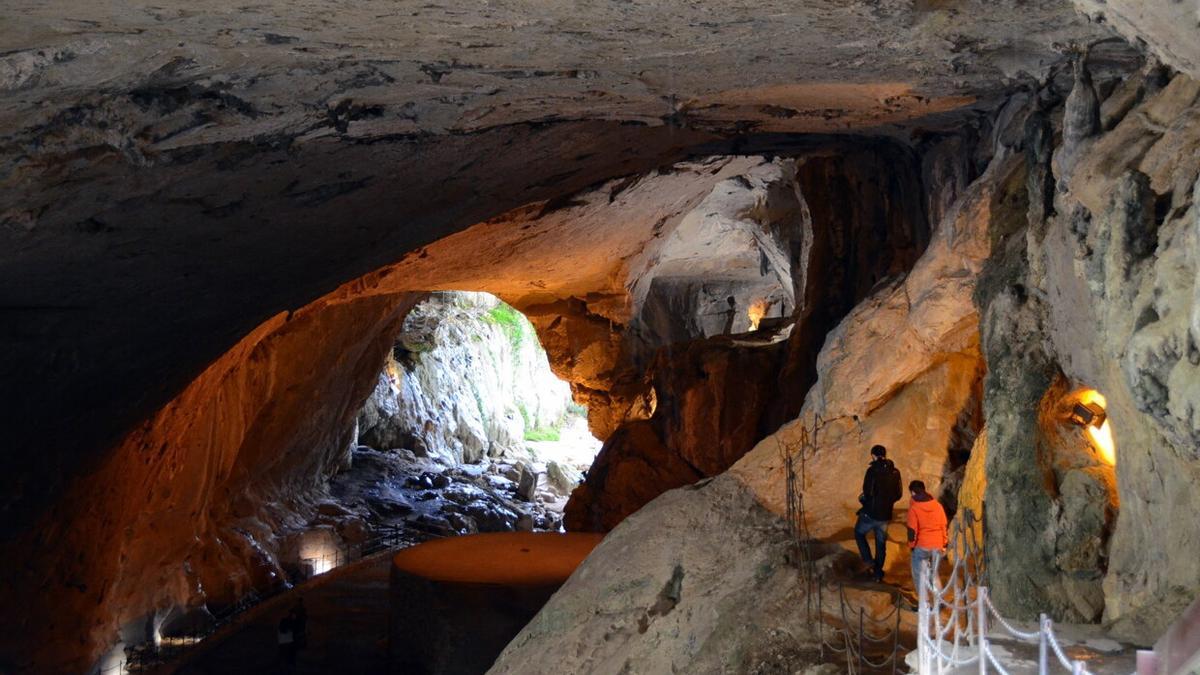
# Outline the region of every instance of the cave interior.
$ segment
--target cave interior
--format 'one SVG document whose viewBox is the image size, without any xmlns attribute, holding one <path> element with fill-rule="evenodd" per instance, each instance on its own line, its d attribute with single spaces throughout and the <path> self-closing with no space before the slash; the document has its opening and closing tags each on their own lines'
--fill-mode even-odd
<svg viewBox="0 0 1200 675">
<path fill-rule="evenodd" d="M 1200 625 L 1200 411 L 1200 3 L 1163 0 L 887 0 L 538 3 L 504 0 L 462 5 L 404 0 L 128 4 L 10 0 L 0 27 L 0 405 L 9 439 L 0 455 L 0 673 L 275 672 L 582 673 L 832 672 L 854 664 L 813 637 L 811 568 L 870 618 L 895 608 L 897 664 L 921 651 L 905 519 L 916 503 L 906 490 L 884 523 L 882 583 L 867 583 L 854 536 L 869 449 L 882 445 L 906 484 L 918 479 L 986 559 L 988 595 L 998 614 L 1037 628 L 1041 615 L 1073 632 L 1070 654 L 1096 672 L 1130 672 L 1140 649 L 1166 674 L 1200 666 L 1186 626 Z M 298 599 L 308 601 L 312 633 L 296 622 Z"/>
</svg>

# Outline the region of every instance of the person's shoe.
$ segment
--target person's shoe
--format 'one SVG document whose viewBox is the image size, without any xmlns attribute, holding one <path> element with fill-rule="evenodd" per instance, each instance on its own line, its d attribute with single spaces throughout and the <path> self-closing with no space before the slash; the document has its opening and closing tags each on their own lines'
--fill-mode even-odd
<svg viewBox="0 0 1200 675">
<path fill-rule="evenodd" d="M 873 581 L 876 583 L 883 583 L 884 575 L 882 572 L 875 572 L 873 576 Z"/>
</svg>

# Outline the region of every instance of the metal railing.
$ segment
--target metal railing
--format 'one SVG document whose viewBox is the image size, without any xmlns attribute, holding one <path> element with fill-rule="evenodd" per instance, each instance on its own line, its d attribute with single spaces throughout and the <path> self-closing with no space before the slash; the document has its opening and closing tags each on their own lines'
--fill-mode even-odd
<svg viewBox="0 0 1200 675">
<path fill-rule="evenodd" d="M 338 546 L 319 555 L 303 557 L 300 562 L 311 566 L 312 570 L 311 578 L 382 551 L 397 547 L 402 541 L 405 530 L 397 525 L 386 525 L 374 531 L 373 536 L 361 542 L 344 547 Z"/>
<path fill-rule="evenodd" d="M 827 587 L 822 578 L 818 584 L 817 602 L 818 606 L 818 618 L 815 622 L 822 658 L 827 651 L 844 657 L 849 675 L 864 672 L 890 670 L 893 675 L 897 672 L 903 647 L 900 642 L 900 601 L 898 593 L 894 595 L 892 608 L 884 617 L 870 616 L 862 606 L 854 608 L 845 596 L 845 586 L 840 581 Z M 827 588 L 836 588 L 837 594 L 837 615 L 840 619 L 840 625 L 827 626 L 824 616 L 823 600 Z M 881 630 L 881 634 L 871 632 Z"/>
<path fill-rule="evenodd" d="M 252 590 L 234 603 L 209 614 L 210 619 L 196 613 L 184 628 L 175 627 L 170 635 L 162 636 L 157 643 L 149 641 L 125 647 L 123 657 L 119 663 L 93 671 L 98 675 L 128 675 L 147 672 L 174 660 L 184 652 L 234 621 L 243 613 L 267 600 L 299 586 L 305 581 L 347 564 L 361 560 L 377 553 L 399 547 L 405 540 L 406 530 L 398 525 L 385 525 L 374 530 L 372 536 L 363 541 L 344 547 L 336 547 L 327 554 L 302 558 L 299 562 L 311 565 L 313 570 L 320 570 L 294 584 L 283 585 L 261 594 Z"/>
<path fill-rule="evenodd" d="M 894 675 L 899 667 L 900 655 L 904 649 L 900 641 L 900 595 L 894 592 L 891 610 L 882 617 L 873 616 L 860 606 L 856 607 L 847 600 L 843 581 L 829 581 L 817 570 L 814 541 L 808 529 L 803 490 L 807 482 L 806 461 L 816 450 L 818 436 L 827 423 L 821 416 L 814 416 L 811 433 L 806 425 L 801 427 L 786 446 L 780 441 L 779 450 L 784 463 L 786 494 L 786 516 L 794 560 L 804 589 L 806 618 L 816 631 L 821 656 L 836 654 L 845 661 L 848 674 L 853 675 L 871 670 L 876 672 L 888 670 Z M 833 621 L 826 621 L 825 593 L 836 592 L 837 601 Z"/>
</svg>

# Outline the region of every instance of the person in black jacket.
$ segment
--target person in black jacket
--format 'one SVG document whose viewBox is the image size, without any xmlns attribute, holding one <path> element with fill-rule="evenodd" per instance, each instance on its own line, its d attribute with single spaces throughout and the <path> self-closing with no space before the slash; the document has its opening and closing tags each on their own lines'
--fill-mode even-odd
<svg viewBox="0 0 1200 675">
<path fill-rule="evenodd" d="M 886 458 L 886 447 L 875 444 L 871 449 L 872 460 L 864 476 L 862 492 L 859 499 L 863 507 L 857 512 L 858 518 L 854 528 L 855 539 L 864 563 L 872 567 L 875 582 L 882 581 L 886 555 L 887 527 L 893 516 L 893 505 L 900 498 L 901 486 L 900 475 L 892 461 Z M 873 557 L 866 537 L 869 532 L 874 532 L 875 552 Z"/>
</svg>

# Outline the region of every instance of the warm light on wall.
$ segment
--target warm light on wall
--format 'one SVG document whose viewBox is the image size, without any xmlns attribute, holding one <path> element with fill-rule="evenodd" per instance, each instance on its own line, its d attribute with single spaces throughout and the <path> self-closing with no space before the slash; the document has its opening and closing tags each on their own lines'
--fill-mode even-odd
<svg viewBox="0 0 1200 675">
<path fill-rule="evenodd" d="M 760 299 L 755 301 L 748 307 L 748 314 L 751 330 L 757 330 L 762 319 L 766 314 L 769 304 L 766 299 Z"/>
<path fill-rule="evenodd" d="M 1089 437 L 1104 462 L 1111 465 L 1115 465 L 1116 460 L 1115 449 L 1115 445 L 1112 433 L 1110 422 L 1107 420 L 1099 427 L 1088 426 L 1086 430 Z"/>
<path fill-rule="evenodd" d="M 322 532 L 311 532 L 304 538 L 300 551 L 300 561 L 305 564 L 310 565 L 314 576 L 324 573 L 338 566 L 341 561 L 340 551 L 335 542 Z"/>
<path fill-rule="evenodd" d="M 1107 400 L 1104 396 L 1094 389 L 1080 391 L 1078 404 L 1092 412 L 1092 416 L 1082 421 L 1089 439 L 1103 461 L 1110 465 L 1115 465 L 1116 461 L 1115 443 L 1112 432 L 1111 424 L 1106 413 Z"/>
<path fill-rule="evenodd" d="M 304 560 L 311 565 L 313 575 L 320 575 L 330 570 L 333 566 L 333 561 L 331 557 L 321 557 L 317 558 L 308 558 Z"/>
</svg>

